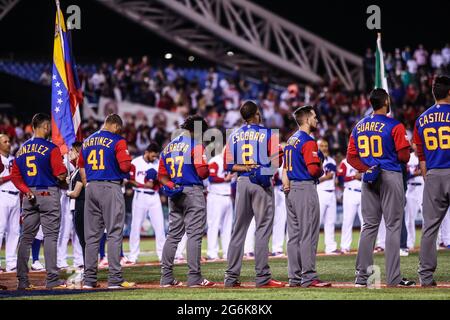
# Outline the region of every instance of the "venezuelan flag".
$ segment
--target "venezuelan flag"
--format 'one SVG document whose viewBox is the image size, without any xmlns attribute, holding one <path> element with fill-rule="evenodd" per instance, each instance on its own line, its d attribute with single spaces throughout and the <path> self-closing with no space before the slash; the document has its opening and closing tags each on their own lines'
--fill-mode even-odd
<svg viewBox="0 0 450 320">
<path fill-rule="evenodd" d="M 57 1 L 57 10 L 55 24 L 54 49 L 53 60 L 51 115 L 52 113 L 52 141 L 60 147 L 62 154 L 65 154 L 71 146 L 76 140 L 81 140 L 81 133 L 80 126 L 81 122 L 80 107 L 83 97 L 78 79 L 74 61 L 72 53 L 70 33 L 66 28 L 63 15 L 59 6 L 59 1 Z"/>
</svg>

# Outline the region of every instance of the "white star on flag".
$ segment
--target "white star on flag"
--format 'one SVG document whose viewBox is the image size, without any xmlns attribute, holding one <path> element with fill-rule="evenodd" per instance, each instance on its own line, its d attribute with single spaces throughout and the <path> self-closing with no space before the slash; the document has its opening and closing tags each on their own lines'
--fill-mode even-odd
<svg viewBox="0 0 450 320">
<path fill-rule="evenodd" d="M 57 94 L 60 95 L 62 95 L 62 91 L 60 90 L 58 90 Z"/>
<path fill-rule="evenodd" d="M 61 86 L 60 85 L 59 81 L 58 83 L 57 81 L 55 85 L 57 86 L 55 87 L 57 87 Z"/>
<path fill-rule="evenodd" d="M 64 101 L 60 98 L 60 99 L 57 100 L 57 103 L 60 104 Z"/>
<path fill-rule="evenodd" d="M 55 111 L 57 114 L 60 110 L 60 108 L 58 107 L 57 108 L 56 106 Z"/>
<path fill-rule="evenodd" d="M 57 78 L 55 74 L 53 74 L 53 80 L 57 80 L 55 79 Z"/>
</svg>

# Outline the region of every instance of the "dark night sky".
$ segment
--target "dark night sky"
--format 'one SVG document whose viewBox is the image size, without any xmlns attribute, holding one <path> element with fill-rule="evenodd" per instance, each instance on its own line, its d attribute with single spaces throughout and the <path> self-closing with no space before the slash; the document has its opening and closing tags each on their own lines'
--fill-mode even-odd
<svg viewBox="0 0 450 320">
<path fill-rule="evenodd" d="M 424 44 L 430 48 L 443 46 L 446 42 L 450 42 L 449 18 L 450 6 L 448 0 L 429 0 L 419 5 L 414 1 L 359 1 L 349 0 L 345 1 L 317 0 L 310 1 L 298 0 L 254 0 L 259 4 L 266 8 L 346 49 L 362 55 L 368 46 L 375 47 L 375 32 L 365 28 L 367 18 L 366 9 L 369 4 L 379 4 L 382 11 L 383 43 L 385 51 L 390 51 L 398 46 Z M 168 50 L 182 56 L 183 51 L 126 19 L 93 0 L 61 0 L 64 8 L 71 4 L 79 4 L 82 12 L 82 30 L 74 32 L 74 49 L 78 62 L 105 59 L 113 59 L 118 56 L 139 55 L 146 54 L 159 57 Z M 0 23 L 0 57 L 37 58 L 51 61 L 53 47 L 52 36 L 54 28 L 55 6 L 53 0 L 22 0 Z"/>
</svg>

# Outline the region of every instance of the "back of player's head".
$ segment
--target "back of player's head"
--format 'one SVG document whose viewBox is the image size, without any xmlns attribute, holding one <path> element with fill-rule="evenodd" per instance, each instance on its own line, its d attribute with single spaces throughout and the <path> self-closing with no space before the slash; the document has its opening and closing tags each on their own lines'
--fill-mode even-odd
<svg viewBox="0 0 450 320">
<path fill-rule="evenodd" d="M 36 129 L 42 126 L 45 122 L 49 122 L 51 121 L 51 117 L 47 114 L 42 113 L 38 113 L 34 115 L 32 119 L 32 125 L 33 129 Z"/>
<path fill-rule="evenodd" d="M 293 114 L 295 120 L 300 127 L 310 115 L 311 116 L 314 109 L 313 107 L 309 105 L 304 105 L 306 106 L 302 106 L 296 109 Z"/>
<path fill-rule="evenodd" d="M 380 109 L 387 104 L 389 99 L 389 95 L 385 90 L 380 88 L 377 88 L 371 91 L 369 99 L 374 112 L 375 111 Z"/>
<path fill-rule="evenodd" d="M 147 147 L 145 151 L 147 152 L 160 153 L 161 149 L 159 145 L 157 143 L 153 142 L 151 142 Z"/>
<path fill-rule="evenodd" d="M 245 121 L 247 121 L 253 117 L 255 116 L 258 111 L 258 107 L 254 101 L 248 100 L 243 103 L 240 108 L 240 113 L 242 117 Z"/>
<path fill-rule="evenodd" d="M 72 143 L 72 148 L 76 149 L 78 149 L 76 150 L 81 149 L 82 145 L 82 142 L 80 141 L 74 141 L 76 142 Z"/>
<path fill-rule="evenodd" d="M 197 126 L 201 126 L 201 133 L 204 133 L 208 128 L 208 126 L 204 118 L 199 115 L 192 115 L 188 117 L 180 127 L 185 130 L 190 131 L 188 132 L 194 133 L 197 123 Z"/>
<path fill-rule="evenodd" d="M 110 125 L 116 124 L 117 126 L 122 127 L 123 127 L 123 122 L 120 116 L 116 114 L 110 114 L 106 117 L 105 122 L 105 124 Z"/>
<path fill-rule="evenodd" d="M 436 100 L 441 100 L 447 98 L 450 94 L 450 77 L 448 76 L 437 76 L 434 80 L 433 84 L 432 89 L 433 94 Z"/>
</svg>

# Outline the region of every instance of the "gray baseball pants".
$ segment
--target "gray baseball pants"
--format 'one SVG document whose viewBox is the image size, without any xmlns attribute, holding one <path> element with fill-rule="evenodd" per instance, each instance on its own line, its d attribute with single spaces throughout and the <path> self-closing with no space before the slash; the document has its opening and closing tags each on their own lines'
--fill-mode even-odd
<svg viewBox="0 0 450 320">
<path fill-rule="evenodd" d="M 123 238 L 123 231 L 125 219 L 125 204 L 124 197 L 119 182 L 93 181 L 86 184 L 85 197 L 85 212 L 84 227 L 86 247 L 85 248 L 85 271 L 84 280 L 86 285 L 97 285 L 98 259 L 99 245 L 105 229 L 107 233 L 107 251 L 109 267 L 108 282 L 108 286 L 114 286 L 119 285 L 124 281 L 122 275 L 122 269 L 120 263 L 120 255 Z"/>
<path fill-rule="evenodd" d="M 272 233 L 274 214 L 274 193 L 272 187 L 264 188 L 251 182 L 248 177 L 240 176 L 237 182 L 237 189 L 235 205 L 235 211 L 236 215 L 228 251 L 228 267 L 225 274 L 225 285 L 230 286 L 237 282 L 239 278 L 242 265 L 242 260 L 244 252 L 244 244 L 248 228 L 253 217 L 255 217 L 256 226 L 255 241 L 255 265 L 256 277 L 255 281 L 257 286 L 261 286 L 267 284 L 271 278 L 271 271 L 268 263 L 269 247 L 269 239 Z"/>
<path fill-rule="evenodd" d="M 316 257 L 320 228 L 320 205 L 316 185 L 313 181 L 291 181 L 290 186 L 290 190 L 286 198 L 288 237 L 287 249 L 288 257 L 288 269 L 289 283 L 293 285 L 309 286 L 314 280 L 318 279 L 316 268 Z"/>
<path fill-rule="evenodd" d="M 386 278 L 387 285 L 394 286 L 399 284 L 402 279 L 400 269 L 400 236 L 405 204 L 405 195 L 403 183 L 402 173 L 392 171 L 382 170 L 377 182 L 372 186 L 366 183 L 362 182 L 362 191 L 361 206 L 364 223 L 360 237 L 359 246 L 356 262 L 356 283 L 362 284 L 366 284 L 370 275 L 368 269 L 373 263 L 373 252 L 380 222 L 383 214 L 385 220 L 386 230 L 385 262 Z"/>
<path fill-rule="evenodd" d="M 169 231 L 163 249 L 161 263 L 161 270 L 162 274 L 160 282 L 161 286 L 170 284 L 174 281 L 173 270 L 174 259 L 178 245 L 186 231 L 187 237 L 187 261 L 189 270 L 187 282 L 188 286 L 197 285 L 203 281 L 200 264 L 201 260 L 201 252 L 202 238 L 205 232 L 206 224 L 206 204 L 205 197 L 203 193 L 203 186 L 185 186 L 181 195 L 175 197 L 169 198 Z"/>
<path fill-rule="evenodd" d="M 58 187 L 50 187 L 47 189 L 42 189 L 30 188 L 36 197 L 36 204 L 33 206 L 25 196 L 23 203 L 23 216 L 22 233 L 19 240 L 18 250 L 17 267 L 18 288 L 24 288 L 30 286 L 28 275 L 28 264 L 32 244 L 41 224 L 44 236 L 44 255 L 47 274 L 46 283 L 46 288 L 51 288 L 60 285 L 58 268 L 57 267 L 57 243 L 60 226 L 61 211 L 60 204 L 60 191 Z"/>
<path fill-rule="evenodd" d="M 419 274 L 421 285 L 430 285 L 433 281 L 433 274 L 437 266 L 437 253 L 436 244 L 439 228 L 447 212 L 450 202 L 450 169 L 432 169 L 427 172 L 425 179 L 425 183 L 423 197 L 423 223 L 421 243 L 420 247 Z"/>
</svg>

